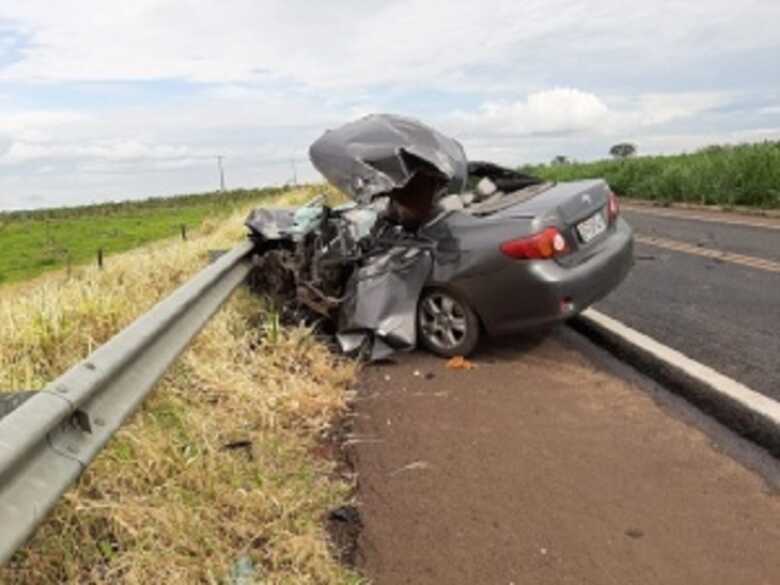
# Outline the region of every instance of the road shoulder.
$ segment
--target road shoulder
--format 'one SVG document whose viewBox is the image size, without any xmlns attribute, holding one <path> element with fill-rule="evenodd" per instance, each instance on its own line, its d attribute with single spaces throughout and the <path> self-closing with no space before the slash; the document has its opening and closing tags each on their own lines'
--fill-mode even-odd
<svg viewBox="0 0 780 585">
<path fill-rule="evenodd" d="M 773 583 L 780 574 L 780 560 L 774 552 L 780 543 L 779 502 L 766 481 L 712 446 L 710 436 L 670 415 L 641 390 L 601 368 L 555 336 L 533 342 L 511 339 L 491 344 L 476 358 L 477 370 L 448 370 L 442 361 L 420 352 L 398 358 L 397 363 L 368 367 L 363 374 L 351 446 L 359 477 L 358 504 L 365 527 L 359 541 L 363 571 L 377 583 L 566 583 L 692 583 Z"/>
</svg>

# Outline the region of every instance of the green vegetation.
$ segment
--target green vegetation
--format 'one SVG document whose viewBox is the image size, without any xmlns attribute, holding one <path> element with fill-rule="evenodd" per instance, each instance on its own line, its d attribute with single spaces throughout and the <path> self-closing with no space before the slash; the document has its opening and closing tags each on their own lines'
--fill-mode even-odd
<svg viewBox="0 0 780 585">
<path fill-rule="evenodd" d="M 55 268 L 96 261 L 99 248 L 108 255 L 134 248 L 151 241 L 177 236 L 181 237 L 182 225 L 190 235 L 195 235 L 203 222 L 226 217 L 238 208 L 278 195 L 283 189 L 269 188 L 256 190 L 237 190 L 224 193 L 210 193 L 66 208 L 0 213 L 0 284 L 25 280 Z"/>
<path fill-rule="evenodd" d="M 669 156 L 646 156 L 581 163 L 555 164 L 523 167 L 522 170 L 549 180 L 564 181 L 592 178 L 605 178 L 614 190 L 620 195 L 663 202 L 682 202 L 728 206 L 749 206 L 763 208 L 780 208 L 780 141 L 732 146 L 710 146 L 694 153 Z"/>
</svg>

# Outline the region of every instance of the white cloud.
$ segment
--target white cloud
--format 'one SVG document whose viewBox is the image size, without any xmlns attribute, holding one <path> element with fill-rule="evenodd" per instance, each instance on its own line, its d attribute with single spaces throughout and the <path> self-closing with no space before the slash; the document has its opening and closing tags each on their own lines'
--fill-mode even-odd
<svg viewBox="0 0 780 585">
<path fill-rule="evenodd" d="M 102 141 L 84 144 L 69 144 L 22 142 L 14 142 L 2 160 L 10 164 L 41 160 L 66 160 L 99 159 L 109 162 L 126 162 L 148 160 L 179 160 L 192 157 L 195 153 L 189 147 L 161 144 L 152 145 L 130 140 L 120 140 L 116 141 Z"/>
<path fill-rule="evenodd" d="M 455 112 L 452 117 L 453 125 L 470 134 L 523 135 L 545 133 L 568 133 L 593 128 L 604 122 L 608 114 L 608 109 L 604 102 L 594 94 L 570 88 L 558 88 L 530 94 L 526 99 L 510 102 L 486 102 L 475 112 Z"/>
<path fill-rule="evenodd" d="M 87 120 L 89 116 L 83 113 L 74 111 L 40 110 L 24 110 L 6 111 L 0 110 L 0 138 L 5 137 L 27 140 L 43 140 L 50 136 L 51 132 L 58 128 Z"/>
<path fill-rule="evenodd" d="M 525 99 L 509 102 L 485 102 L 474 111 L 469 112 L 459 111 L 453 113 L 447 122 L 453 132 L 485 137 L 501 136 L 506 137 L 551 134 L 564 135 L 587 131 L 593 134 L 611 135 L 615 136 L 630 133 L 684 119 L 727 105 L 735 99 L 735 94 L 726 92 L 692 92 L 644 94 L 627 98 L 601 97 L 593 93 L 571 88 L 558 88 L 529 94 Z"/>
<path fill-rule="evenodd" d="M 247 0 L 217 3 L 206 0 L 109 2 L 85 0 L 76 3 L 27 0 L 0 6 L 0 18 L 14 23 L 32 41 L 23 50 L 24 59 L 1 72 L 2 78 L 18 80 L 86 80 L 171 78 L 213 82 L 287 80 L 315 88 L 352 88 L 376 84 L 415 84 L 432 80 L 461 79 L 464 70 L 511 61 L 523 71 L 533 64 L 523 56 L 533 54 L 539 72 L 550 66 L 549 57 L 586 55 L 614 59 L 626 54 L 646 62 L 706 53 L 715 38 L 720 50 L 778 46 L 775 24 L 780 18 L 780 3 L 763 1 L 655 2 L 630 7 L 618 0 L 530 0 L 522 3 L 510 0 L 480 3 L 469 0 L 411 0 L 314 3 L 302 0 L 282 2 Z"/>
<path fill-rule="evenodd" d="M 700 113 L 727 105 L 735 99 L 735 94 L 730 92 L 682 92 L 678 93 L 658 93 L 646 94 L 639 97 L 638 103 L 637 121 L 643 126 L 652 126 L 666 123 L 675 120 L 694 116 Z"/>
<path fill-rule="evenodd" d="M 206 0 L 138 0 L 131 2 L 26 0 L 0 3 L 0 196 L 51 193 L 61 200 L 100 196 L 146 195 L 212 188 L 216 154 L 225 154 L 229 185 L 248 185 L 281 182 L 292 176 L 291 159 L 304 160 L 308 144 L 326 128 L 372 111 L 394 111 L 419 117 L 461 138 L 472 154 L 505 162 L 545 160 L 557 153 L 589 158 L 604 153 L 610 142 L 629 138 L 653 148 L 673 148 L 719 132 L 707 126 L 718 110 L 757 89 L 746 84 L 737 95 L 727 86 L 731 75 L 720 75 L 720 53 L 780 50 L 775 23 L 780 20 L 780 3 L 756 0 L 662 1 L 631 5 L 619 0 L 491 0 L 371 0 L 330 2 L 245 0 L 217 3 Z M 775 126 L 776 92 L 754 121 L 728 118 L 728 127 Z M 703 71 L 725 84 L 701 92 L 704 83 L 688 81 Z M 299 175 L 315 178 L 314 170 L 299 162 Z M 121 94 L 120 86 L 132 88 L 115 103 L 112 91 Z M 763 77 L 764 86 L 776 89 L 775 79 Z"/>
<path fill-rule="evenodd" d="M 131 106 L 94 110 L 90 114 L 68 111 L 26 111 L 0 110 L 0 165 L 7 168 L 22 164 L 76 163 L 80 169 L 94 168 L 79 163 L 102 161 L 108 164 L 122 164 L 125 170 L 132 161 L 138 169 L 159 167 L 162 160 L 189 160 L 194 165 L 200 165 L 204 159 L 213 159 L 219 153 L 237 163 L 255 166 L 305 156 L 306 147 L 326 126 L 336 124 L 350 117 L 349 108 L 329 107 L 310 98 L 276 95 L 255 89 L 220 87 L 198 96 L 183 98 L 157 105 Z"/>
</svg>

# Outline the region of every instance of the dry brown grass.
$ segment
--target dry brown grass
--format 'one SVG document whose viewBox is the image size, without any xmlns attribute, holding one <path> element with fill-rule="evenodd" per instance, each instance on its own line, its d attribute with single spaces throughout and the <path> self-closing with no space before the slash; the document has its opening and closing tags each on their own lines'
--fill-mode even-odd
<svg viewBox="0 0 780 585">
<path fill-rule="evenodd" d="M 132 417 L 45 522 L 31 542 L 0 572 L 0 583 L 229 583 L 236 560 L 251 559 L 257 583 L 359 583 L 359 578 L 332 559 L 322 521 L 325 511 L 348 500 L 352 486 L 334 473 L 334 464 L 313 455 L 313 448 L 336 416 L 344 412 L 355 365 L 332 356 L 303 329 L 281 329 L 274 335 L 263 335 L 263 327 L 273 321 L 260 300 L 242 289 L 201 333 L 136 415 Z M 60 274 L 37 282 L 20 296 L 17 288 L 0 291 L 0 389 L 40 388 L 204 266 L 208 249 L 230 246 L 244 235 L 241 213 L 218 225 L 205 225 L 202 237 L 187 243 L 173 241 L 113 257 L 105 272 L 84 268 L 67 280 Z M 299 203 L 312 193 L 303 191 L 284 196 L 285 203 Z"/>
</svg>

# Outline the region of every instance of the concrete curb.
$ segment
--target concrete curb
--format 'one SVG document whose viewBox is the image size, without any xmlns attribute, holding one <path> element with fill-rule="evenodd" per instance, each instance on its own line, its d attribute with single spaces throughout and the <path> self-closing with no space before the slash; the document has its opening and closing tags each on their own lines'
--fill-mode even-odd
<svg viewBox="0 0 780 585">
<path fill-rule="evenodd" d="M 775 401 L 655 340 L 593 309 L 588 309 L 570 323 L 572 327 L 644 373 L 685 398 L 739 434 L 748 438 L 768 449 L 776 457 L 780 457 L 780 402 Z"/>
</svg>

